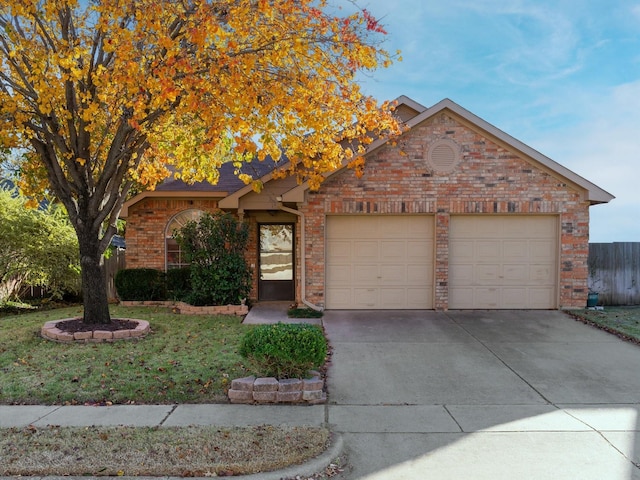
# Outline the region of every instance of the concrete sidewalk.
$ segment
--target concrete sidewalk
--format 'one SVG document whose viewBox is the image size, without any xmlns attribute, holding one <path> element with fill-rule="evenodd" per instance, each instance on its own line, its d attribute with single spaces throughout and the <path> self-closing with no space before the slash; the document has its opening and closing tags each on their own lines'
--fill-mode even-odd
<svg viewBox="0 0 640 480">
<path fill-rule="evenodd" d="M 298 425 L 321 426 L 326 422 L 325 405 L 303 406 L 264 405 L 196 404 L 193 405 L 125 405 L 103 406 L 0 406 L 0 428 L 21 427 L 32 425 L 38 427 L 50 425 L 67 426 L 114 426 L 123 425 L 141 427 L 152 427 L 156 426 L 175 427 L 195 425 L 235 426 L 272 425 L 294 426 Z"/>
</svg>

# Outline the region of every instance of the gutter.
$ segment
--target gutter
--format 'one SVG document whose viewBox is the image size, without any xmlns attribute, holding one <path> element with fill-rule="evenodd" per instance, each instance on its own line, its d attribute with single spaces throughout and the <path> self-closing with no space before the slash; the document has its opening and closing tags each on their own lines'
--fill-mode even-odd
<svg viewBox="0 0 640 480">
<path fill-rule="evenodd" d="M 293 214 L 299 217 L 300 221 L 300 227 L 301 231 L 300 235 L 301 251 L 301 300 L 304 305 L 316 311 L 322 311 L 325 309 L 310 302 L 306 298 L 306 259 L 305 250 L 306 246 L 305 237 L 305 217 L 303 213 L 297 210 L 287 207 L 282 204 L 282 197 L 277 197 L 278 204 L 278 208 L 283 211 Z"/>
</svg>

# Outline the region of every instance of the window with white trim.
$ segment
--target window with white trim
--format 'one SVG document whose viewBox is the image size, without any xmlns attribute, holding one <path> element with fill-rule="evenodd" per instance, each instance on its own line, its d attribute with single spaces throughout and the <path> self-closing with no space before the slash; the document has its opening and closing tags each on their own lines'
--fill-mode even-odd
<svg viewBox="0 0 640 480">
<path fill-rule="evenodd" d="M 198 221 L 204 212 L 196 209 L 189 209 L 181 212 L 175 215 L 168 223 L 165 232 L 165 258 L 166 270 L 188 266 L 189 264 L 184 257 L 184 254 L 180 246 L 173 237 L 174 232 L 180 229 L 190 221 Z"/>
</svg>

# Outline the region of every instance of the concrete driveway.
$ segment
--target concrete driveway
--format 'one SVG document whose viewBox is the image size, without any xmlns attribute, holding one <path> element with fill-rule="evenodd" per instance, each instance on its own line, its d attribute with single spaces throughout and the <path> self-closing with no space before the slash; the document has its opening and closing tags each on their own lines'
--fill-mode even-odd
<svg viewBox="0 0 640 480">
<path fill-rule="evenodd" d="M 342 433 L 352 470 L 341 477 L 352 479 L 568 479 L 621 480 L 640 479 L 640 347 L 583 324 L 558 311 L 326 311 L 323 322 L 334 353 L 328 374 L 329 400 L 326 416 L 334 429 Z"/>
</svg>

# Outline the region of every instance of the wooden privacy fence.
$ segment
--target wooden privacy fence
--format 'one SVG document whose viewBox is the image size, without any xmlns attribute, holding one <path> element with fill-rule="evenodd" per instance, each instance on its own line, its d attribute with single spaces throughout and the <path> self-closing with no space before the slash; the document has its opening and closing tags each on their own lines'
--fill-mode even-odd
<svg viewBox="0 0 640 480">
<path fill-rule="evenodd" d="M 640 305 L 640 242 L 616 242 L 612 243 L 590 243 L 588 262 L 589 277 L 588 284 L 590 290 L 599 293 L 599 305 Z"/>
</svg>

